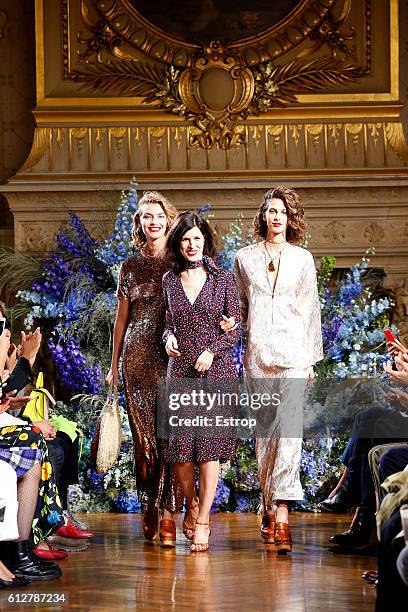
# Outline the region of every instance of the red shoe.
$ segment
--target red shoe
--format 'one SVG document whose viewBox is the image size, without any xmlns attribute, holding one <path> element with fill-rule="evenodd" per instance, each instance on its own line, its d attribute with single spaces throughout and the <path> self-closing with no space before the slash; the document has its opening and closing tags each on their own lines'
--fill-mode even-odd
<svg viewBox="0 0 408 612">
<path fill-rule="evenodd" d="M 83 531 L 74 526 L 70 520 L 68 520 L 67 524 L 61 527 L 54 532 L 55 535 L 63 536 L 64 537 L 73 538 L 90 539 L 94 537 L 94 533 L 89 531 Z"/>
<path fill-rule="evenodd" d="M 64 559 L 69 556 L 67 552 L 60 551 L 55 549 L 51 546 L 47 549 L 40 548 L 37 546 L 33 551 L 39 559 L 50 560 L 60 560 Z"/>
</svg>

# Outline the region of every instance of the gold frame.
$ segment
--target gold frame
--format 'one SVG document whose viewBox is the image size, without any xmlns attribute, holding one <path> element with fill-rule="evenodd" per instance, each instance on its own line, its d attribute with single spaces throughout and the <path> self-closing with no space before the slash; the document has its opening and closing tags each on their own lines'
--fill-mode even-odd
<svg viewBox="0 0 408 612">
<path fill-rule="evenodd" d="M 141 100 L 130 97 L 117 98 L 75 97 L 46 97 L 45 90 L 44 41 L 44 0 L 35 0 L 36 16 L 36 49 L 37 71 L 37 111 L 49 108 L 82 108 L 87 106 L 96 110 L 106 109 L 131 108 L 137 112 L 138 119 L 145 120 L 146 115 L 154 114 L 154 120 L 175 123 L 180 121 L 178 117 L 171 118 L 163 111 L 154 109 L 152 105 L 148 111 L 146 105 L 141 106 Z M 374 93 L 318 94 L 299 94 L 298 99 L 299 104 L 295 110 L 297 118 L 309 117 L 307 104 L 320 104 L 322 112 L 326 104 L 354 105 L 361 104 L 365 107 L 370 104 L 399 103 L 399 67 L 398 0 L 390 0 L 390 31 L 392 35 L 390 39 L 390 87 L 388 92 Z M 276 109 L 263 115 L 262 120 L 269 121 L 288 116 L 289 109 Z M 356 116 L 361 116 L 363 109 L 354 106 Z M 398 105 L 393 116 L 398 116 L 400 105 Z M 328 107 L 331 116 L 333 116 L 333 108 Z M 343 107 L 341 111 L 344 117 L 345 110 Z"/>
</svg>

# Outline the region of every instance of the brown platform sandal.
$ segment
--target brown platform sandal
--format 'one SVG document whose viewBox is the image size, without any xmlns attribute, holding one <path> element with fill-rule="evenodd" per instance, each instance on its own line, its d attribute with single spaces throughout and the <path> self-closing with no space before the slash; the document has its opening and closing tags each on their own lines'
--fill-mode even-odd
<svg viewBox="0 0 408 612">
<path fill-rule="evenodd" d="M 275 522 L 274 533 L 275 544 L 278 554 L 286 554 L 292 551 L 292 541 L 290 529 L 288 524 L 283 522 Z"/>
<path fill-rule="evenodd" d="M 199 502 L 197 502 L 197 504 L 189 506 L 186 503 L 186 510 L 184 518 L 182 528 L 183 526 L 183 533 L 187 539 L 191 541 L 193 539 L 194 535 L 194 527 L 190 527 L 186 524 L 185 520 L 188 513 L 192 510 L 199 507 Z M 191 536 L 186 532 L 192 532 Z"/>
<path fill-rule="evenodd" d="M 190 546 L 190 552 L 207 552 L 209 547 L 209 543 L 208 542 L 204 543 L 198 543 L 200 542 L 195 543 L 193 542 Z M 209 531 L 209 535 L 210 537 L 211 533 L 210 523 L 204 523 L 197 521 L 196 520 L 196 525 L 202 525 L 207 526 L 207 527 Z M 194 547 L 201 547 L 198 549 L 192 547 Z"/>
<path fill-rule="evenodd" d="M 157 507 L 152 507 L 150 508 L 146 508 L 143 515 L 143 530 L 144 536 L 147 541 L 152 542 L 156 540 L 158 535 L 159 512 Z"/>
<path fill-rule="evenodd" d="M 172 548 L 176 546 L 176 527 L 175 523 L 173 519 L 162 519 L 160 522 L 159 534 L 160 540 L 160 545 L 163 547 Z"/>
<path fill-rule="evenodd" d="M 261 528 L 260 530 L 262 539 L 265 544 L 275 544 L 274 531 L 276 520 L 276 514 L 263 514 L 262 517 Z"/>
</svg>

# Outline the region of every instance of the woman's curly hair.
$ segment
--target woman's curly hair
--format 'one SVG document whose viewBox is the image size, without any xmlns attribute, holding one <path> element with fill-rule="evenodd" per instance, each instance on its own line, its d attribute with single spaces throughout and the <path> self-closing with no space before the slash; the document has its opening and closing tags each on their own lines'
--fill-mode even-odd
<svg viewBox="0 0 408 612">
<path fill-rule="evenodd" d="M 302 241 L 305 235 L 306 229 L 304 218 L 304 211 L 302 201 L 299 195 L 293 189 L 283 186 L 278 186 L 269 190 L 265 193 L 264 200 L 259 209 L 253 221 L 253 235 L 256 240 L 266 239 L 267 233 L 267 224 L 263 216 L 267 210 L 271 200 L 275 198 L 283 201 L 287 212 L 287 219 L 286 240 L 291 243 L 296 244 Z"/>
<path fill-rule="evenodd" d="M 142 206 L 148 204 L 159 204 L 163 210 L 167 220 L 166 235 L 177 213 L 177 211 L 173 205 L 163 195 L 156 191 L 146 191 L 138 202 L 138 209 L 135 213 L 133 218 L 132 235 L 134 245 L 139 248 L 143 247 L 146 243 L 146 237 L 142 230 L 140 221 L 140 217 L 143 211 Z"/>
</svg>

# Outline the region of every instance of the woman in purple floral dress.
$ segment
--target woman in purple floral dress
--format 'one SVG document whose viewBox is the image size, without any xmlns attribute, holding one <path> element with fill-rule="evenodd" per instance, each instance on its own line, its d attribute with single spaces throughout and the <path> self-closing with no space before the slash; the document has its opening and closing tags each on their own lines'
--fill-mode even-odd
<svg viewBox="0 0 408 612">
<path fill-rule="evenodd" d="M 215 252 L 215 239 L 208 223 L 195 213 L 185 212 L 179 214 L 168 234 L 166 250 L 173 269 L 166 273 L 162 279 L 167 310 L 166 317 L 167 325 L 163 338 L 169 358 L 167 377 L 177 387 L 177 379 L 192 379 L 203 378 L 220 382 L 221 389 L 224 381 L 236 383 L 238 374 L 230 351 L 239 341 L 238 325 L 240 321 L 239 301 L 233 275 L 229 272 L 216 266 L 211 257 Z M 175 436 L 170 438 L 169 456 L 187 501 L 187 509 L 185 523 L 185 534 L 193 540 L 190 551 L 204 551 L 208 549 L 209 526 L 209 515 L 217 486 L 220 462 L 233 458 L 236 444 L 236 438 L 228 435 L 220 437 Z M 227 333 L 220 328 L 220 320 L 234 317 L 237 325 Z M 195 462 L 199 465 L 200 482 L 198 499 L 196 495 L 195 478 Z M 187 414 L 195 413 L 191 405 L 180 410 Z"/>
</svg>

